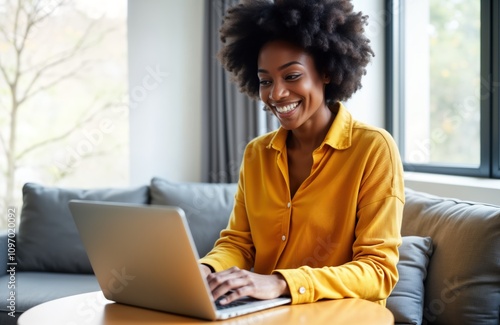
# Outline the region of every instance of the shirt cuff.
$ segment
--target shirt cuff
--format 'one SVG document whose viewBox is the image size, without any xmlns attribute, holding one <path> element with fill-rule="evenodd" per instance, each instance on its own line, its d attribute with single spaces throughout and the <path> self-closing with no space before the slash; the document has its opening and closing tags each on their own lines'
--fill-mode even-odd
<svg viewBox="0 0 500 325">
<path fill-rule="evenodd" d="M 292 304 L 296 304 L 309 303 L 314 301 L 314 290 L 312 282 L 301 270 L 297 269 L 285 269 L 281 270 L 276 270 L 272 273 L 278 273 L 282 275 L 287 283 L 289 288 L 290 293 L 292 300 Z"/>
<path fill-rule="evenodd" d="M 212 271 L 212 273 L 221 271 L 225 269 L 223 265 L 222 265 L 216 260 L 209 258 L 205 257 L 198 260 L 198 263 L 203 264 L 209 267 Z"/>
<path fill-rule="evenodd" d="M 205 263 L 201 263 L 201 264 L 206 266 L 210 269 L 211 273 L 215 273 L 216 272 L 214 268 L 210 265 Z"/>
</svg>

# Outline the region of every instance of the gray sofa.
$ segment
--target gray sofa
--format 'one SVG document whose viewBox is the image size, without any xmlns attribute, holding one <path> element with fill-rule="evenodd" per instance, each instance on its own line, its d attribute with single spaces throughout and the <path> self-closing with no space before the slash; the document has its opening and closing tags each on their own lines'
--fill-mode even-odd
<svg viewBox="0 0 500 325">
<path fill-rule="evenodd" d="M 402 231 L 403 244 L 400 248 L 400 279 L 386 306 L 393 312 L 397 324 L 499 324 L 500 314 L 500 207 L 431 196 L 407 189 Z M 226 226 L 236 188 L 235 184 L 177 183 L 154 177 L 147 186 L 122 189 L 103 189 L 87 190 L 46 187 L 30 183 L 23 187 L 23 206 L 16 239 L 16 272 L 14 278 L 5 271 L 0 278 L 0 324 L 16 324 L 19 315 L 31 307 L 44 302 L 69 295 L 99 290 L 90 265 L 67 207 L 69 199 L 82 199 L 178 206 L 184 209 L 200 256 L 209 251 L 222 228 Z M 0 235 L 0 263 L 7 266 L 7 233 Z M 9 299 L 14 295 L 7 289 L 13 278 L 15 286 L 14 297 L 15 315 Z"/>
</svg>

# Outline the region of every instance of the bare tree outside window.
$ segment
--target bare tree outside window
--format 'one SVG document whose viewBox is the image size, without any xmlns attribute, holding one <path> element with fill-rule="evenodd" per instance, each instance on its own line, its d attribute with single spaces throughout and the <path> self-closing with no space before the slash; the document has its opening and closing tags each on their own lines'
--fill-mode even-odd
<svg viewBox="0 0 500 325">
<path fill-rule="evenodd" d="M 404 1 L 405 10 L 402 30 L 405 42 L 404 49 L 404 78 L 401 82 L 404 94 L 404 108 L 405 122 L 402 126 L 404 130 L 404 163 L 457 167 L 478 168 L 481 162 L 481 120 L 480 116 L 481 96 L 481 85 L 487 81 L 481 78 L 481 2 L 464 0 L 445 1 L 437 0 Z"/>
<path fill-rule="evenodd" d="M 20 205 L 22 185 L 27 182 L 36 182 L 52 186 L 89 187 L 126 185 L 128 181 L 128 134 L 126 40 L 126 0 L 107 1 L 103 4 L 97 1 L 25 0 L 0 0 L 0 211 L 5 211 L 9 207 Z M 4 220 L 0 220 L 0 228 L 5 227 Z"/>
</svg>

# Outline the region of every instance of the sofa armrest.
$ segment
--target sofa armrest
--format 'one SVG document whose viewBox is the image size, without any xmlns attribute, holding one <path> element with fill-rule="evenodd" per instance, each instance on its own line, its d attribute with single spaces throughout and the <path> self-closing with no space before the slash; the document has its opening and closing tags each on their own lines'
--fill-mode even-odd
<svg viewBox="0 0 500 325">
<path fill-rule="evenodd" d="M 7 231 L 1 231 L 0 234 L 0 275 L 6 274 L 7 267 L 8 251 L 8 238 Z"/>
</svg>

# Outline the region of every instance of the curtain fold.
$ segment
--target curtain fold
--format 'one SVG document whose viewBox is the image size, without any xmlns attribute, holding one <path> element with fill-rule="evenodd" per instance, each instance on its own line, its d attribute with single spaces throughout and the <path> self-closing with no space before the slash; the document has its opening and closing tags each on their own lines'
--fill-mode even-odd
<svg viewBox="0 0 500 325">
<path fill-rule="evenodd" d="M 221 46 L 219 31 L 225 11 L 230 7 L 239 2 L 238 0 L 205 0 L 205 11 L 203 57 L 203 76 L 202 123 L 203 127 L 202 134 L 202 181 L 213 183 L 228 183 L 237 181 L 242 157 L 246 144 L 255 137 L 278 127 L 276 119 L 268 113 L 263 111 L 260 103 L 250 99 L 239 91 L 238 86 L 230 81 L 230 75 L 222 67 L 216 57 Z"/>
</svg>

